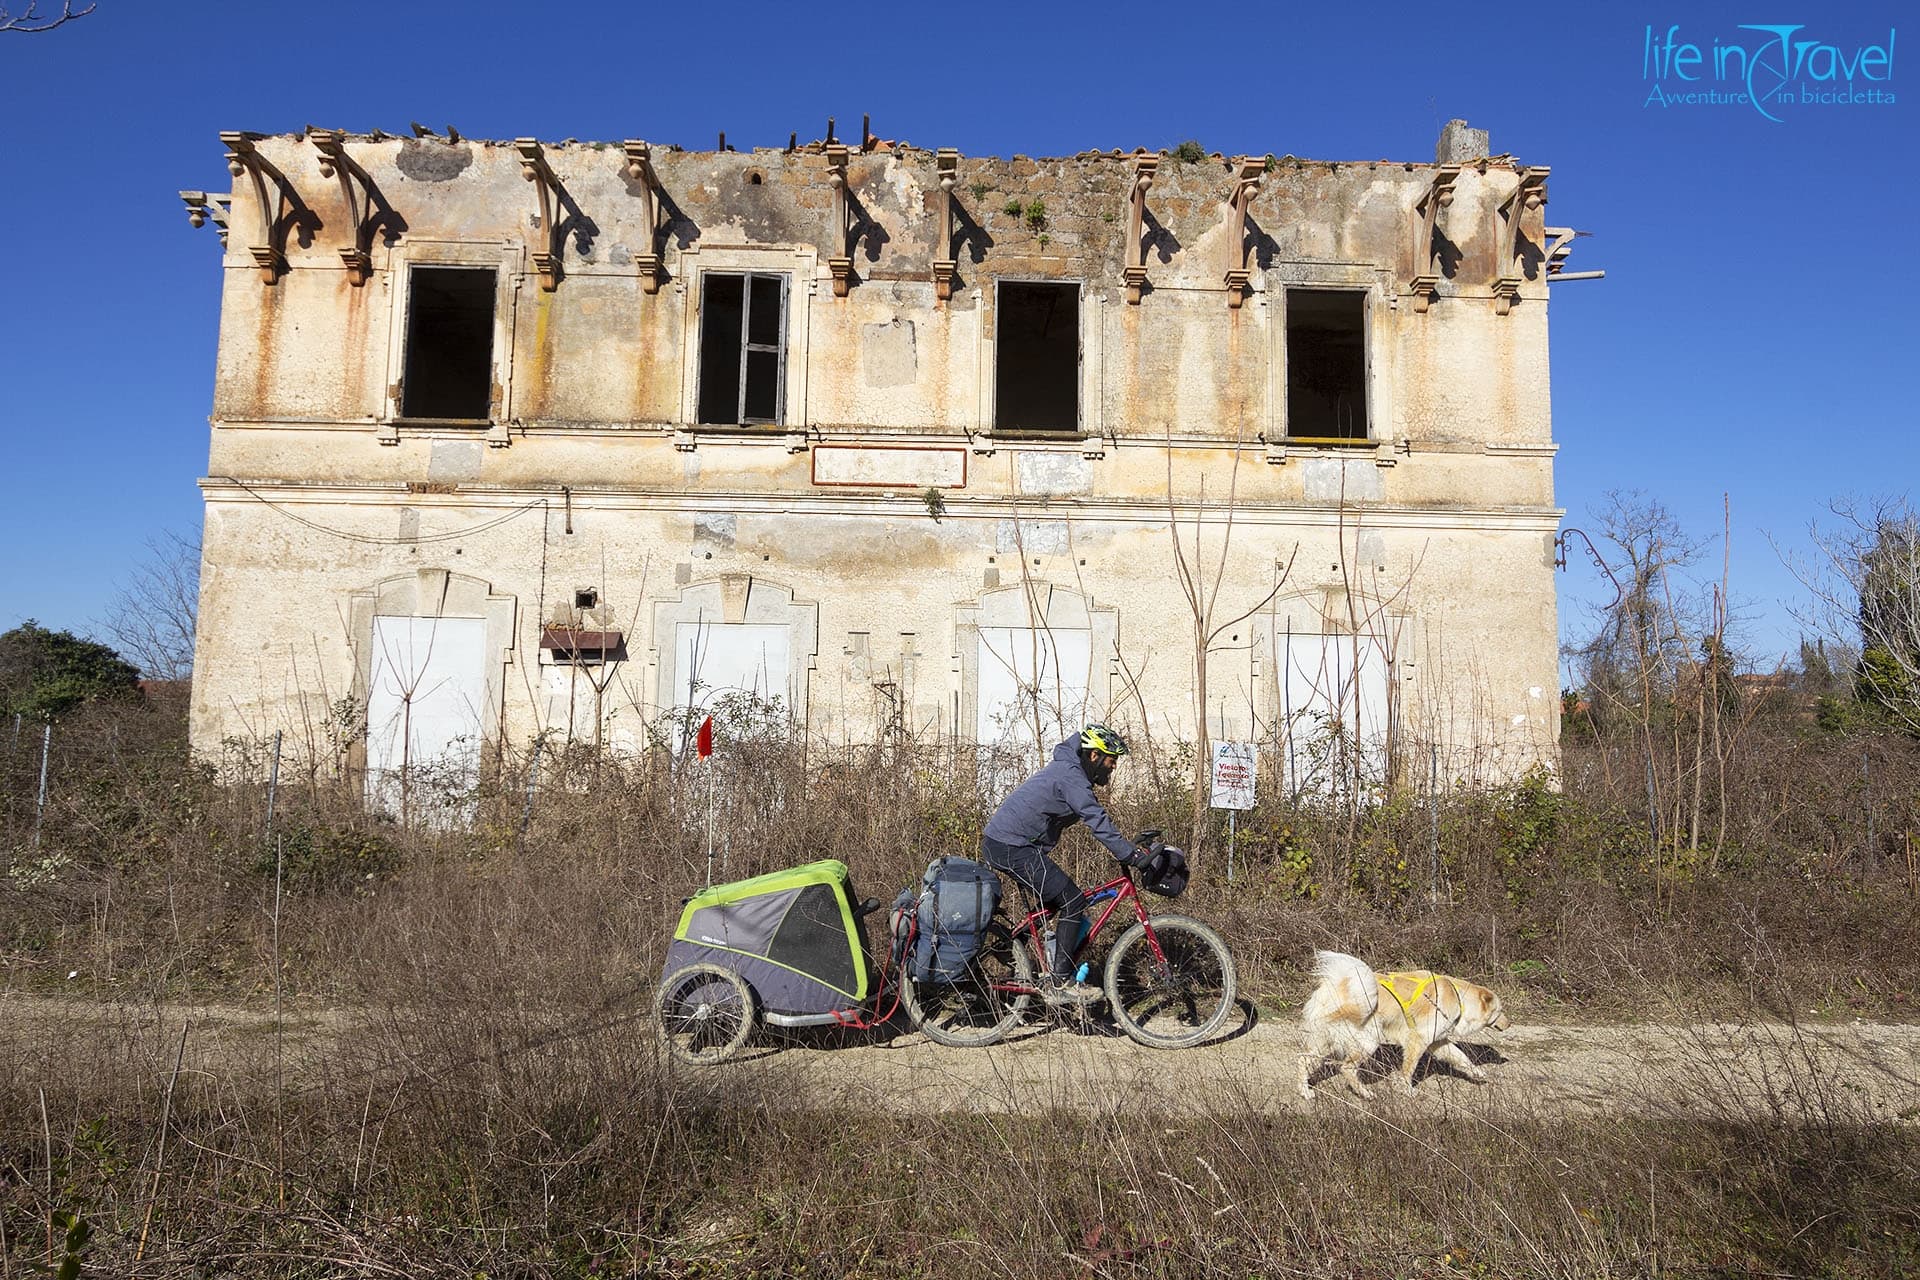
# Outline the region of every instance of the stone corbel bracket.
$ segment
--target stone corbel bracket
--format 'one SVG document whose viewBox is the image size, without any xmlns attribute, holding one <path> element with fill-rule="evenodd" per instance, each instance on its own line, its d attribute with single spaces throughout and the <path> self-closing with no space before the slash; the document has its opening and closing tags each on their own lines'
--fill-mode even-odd
<svg viewBox="0 0 1920 1280">
<path fill-rule="evenodd" d="M 560 201 L 558 197 L 559 184 L 538 141 L 532 138 L 519 138 L 513 143 L 521 158 L 522 178 L 535 184 L 538 199 L 540 226 L 546 248 L 533 250 L 532 260 L 541 277 L 541 290 L 550 292 L 555 290 L 561 276 L 564 239 L 559 226 Z"/>
<path fill-rule="evenodd" d="M 953 208 L 953 191 L 957 182 L 958 150 L 953 148 L 940 148 L 936 154 L 936 169 L 939 189 L 938 204 L 938 230 L 935 248 L 937 253 L 932 266 L 937 301 L 949 301 L 957 274 L 957 248 L 954 237 Z"/>
<path fill-rule="evenodd" d="M 1247 211 L 1258 193 L 1265 170 L 1265 159 L 1241 156 L 1234 161 L 1234 188 L 1230 198 L 1228 218 L 1228 245 L 1230 264 L 1225 274 L 1229 308 L 1239 309 L 1250 289 L 1251 263 L 1246 240 Z"/>
<path fill-rule="evenodd" d="M 1497 208 L 1498 273 L 1493 283 L 1495 314 L 1507 315 L 1518 298 L 1524 277 L 1518 254 L 1521 223 L 1528 213 L 1542 208 L 1547 203 L 1547 179 L 1550 171 L 1547 166 L 1533 166 L 1520 169 L 1517 186 Z"/>
<path fill-rule="evenodd" d="M 1136 153 L 1128 189 L 1128 238 L 1123 272 L 1127 301 L 1131 305 L 1140 305 L 1147 280 L 1143 234 L 1146 197 L 1156 175 L 1159 159 L 1156 154 Z"/>
<path fill-rule="evenodd" d="M 664 190 L 651 164 L 651 145 L 641 140 L 626 140 L 623 145 L 626 175 L 641 186 L 643 224 L 647 231 L 644 251 L 634 256 L 634 261 L 639 270 L 643 291 L 648 295 L 656 294 L 665 275 L 662 247 Z"/>
<path fill-rule="evenodd" d="M 1415 269 L 1409 284 L 1415 313 L 1426 313 L 1437 295 L 1442 271 L 1433 244 L 1439 225 L 1439 213 L 1453 203 L 1455 185 L 1462 169 L 1458 164 L 1436 165 L 1429 185 L 1414 207 L 1418 228 L 1414 254 Z"/>
<path fill-rule="evenodd" d="M 853 278 L 852 227 L 848 168 L 851 149 L 844 144 L 830 143 L 824 146 L 830 183 L 834 189 L 831 242 L 833 251 L 828 258 L 835 297 L 847 297 Z"/>
<path fill-rule="evenodd" d="M 197 229 L 210 221 L 214 224 L 222 248 L 227 245 L 229 236 L 230 199 L 224 200 L 210 197 L 207 192 L 183 190 L 178 193 L 186 208 L 190 224 Z"/>
<path fill-rule="evenodd" d="M 247 176 L 251 179 L 261 220 L 259 242 L 248 247 L 264 285 L 273 286 L 288 266 L 284 251 L 288 205 L 288 189 L 284 177 L 259 154 L 255 146 L 256 135 L 235 131 L 220 133 L 220 140 L 228 149 L 227 160 L 230 173 L 235 177 Z M 275 189 L 275 200 L 269 205 L 266 191 L 270 179 Z"/>
<path fill-rule="evenodd" d="M 376 190 L 367 174 L 344 150 L 345 135 L 342 130 L 310 132 L 309 138 L 320 155 L 319 166 L 322 177 L 337 178 L 341 187 L 343 200 L 349 212 L 352 231 L 351 244 L 338 250 L 353 286 L 362 287 L 370 277 L 372 269 L 371 243 L 375 221 L 373 215 L 378 203 Z"/>
</svg>

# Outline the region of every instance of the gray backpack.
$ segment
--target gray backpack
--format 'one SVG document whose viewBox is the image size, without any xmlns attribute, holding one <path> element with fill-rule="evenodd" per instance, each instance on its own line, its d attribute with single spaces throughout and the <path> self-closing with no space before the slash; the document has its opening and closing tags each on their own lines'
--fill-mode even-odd
<svg viewBox="0 0 1920 1280">
<path fill-rule="evenodd" d="M 958 981 L 983 946 L 989 924 L 1000 905 L 1001 887 L 997 874 L 983 863 L 957 857 L 944 857 L 931 862 L 922 877 L 916 910 L 917 930 L 909 969 L 914 982 L 941 983 Z"/>
</svg>

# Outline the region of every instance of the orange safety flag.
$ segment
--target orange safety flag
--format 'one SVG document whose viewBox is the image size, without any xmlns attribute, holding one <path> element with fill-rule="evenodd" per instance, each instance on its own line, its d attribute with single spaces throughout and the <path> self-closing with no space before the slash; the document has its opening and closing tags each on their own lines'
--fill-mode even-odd
<svg viewBox="0 0 1920 1280">
<path fill-rule="evenodd" d="M 713 749 L 713 721 L 710 714 L 705 719 L 697 734 L 696 744 L 698 756 L 703 759 L 711 756 Z"/>
</svg>

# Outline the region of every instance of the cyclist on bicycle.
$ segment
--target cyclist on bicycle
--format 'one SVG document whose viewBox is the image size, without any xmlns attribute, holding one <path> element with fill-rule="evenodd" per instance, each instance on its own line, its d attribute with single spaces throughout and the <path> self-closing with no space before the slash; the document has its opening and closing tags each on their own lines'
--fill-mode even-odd
<svg viewBox="0 0 1920 1280">
<path fill-rule="evenodd" d="M 1067 828 L 1083 820 L 1091 833 L 1119 862 L 1140 869 L 1150 865 L 1152 853 L 1123 837 L 1092 790 L 1109 782 L 1118 759 L 1129 752 L 1120 734 L 1102 724 L 1088 724 L 1084 730 L 1055 746 L 1050 762 L 1015 789 L 993 813 L 980 840 L 983 859 L 991 866 L 1009 875 L 1054 914 L 1055 945 L 1051 973 L 1043 977 L 1042 991 L 1047 1004 L 1084 1006 L 1100 996 L 1100 989 L 1076 980 L 1073 953 L 1084 930 L 1085 904 L 1081 889 L 1050 856 Z"/>
</svg>

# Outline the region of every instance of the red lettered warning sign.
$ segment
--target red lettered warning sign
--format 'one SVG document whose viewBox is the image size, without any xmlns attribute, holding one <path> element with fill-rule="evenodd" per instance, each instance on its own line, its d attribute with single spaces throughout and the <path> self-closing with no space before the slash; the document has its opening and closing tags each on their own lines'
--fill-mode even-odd
<svg viewBox="0 0 1920 1280">
<path fill-rule="evenodd" d="M 1211 805 L 1215 808 L 1245 811 L 1254 808 L 1257 776 L 1257 758 L 1255 744 L 1248 742 L 1217 742 L 1213 744 Z"/>
</svg>

